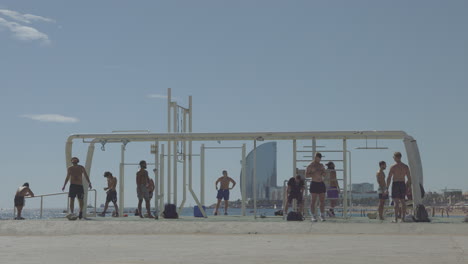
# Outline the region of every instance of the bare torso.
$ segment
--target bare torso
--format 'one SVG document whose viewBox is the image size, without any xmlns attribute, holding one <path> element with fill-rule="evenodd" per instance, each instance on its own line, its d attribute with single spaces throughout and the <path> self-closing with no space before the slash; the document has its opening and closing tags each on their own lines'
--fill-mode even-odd
<svg viewBox="0 0 468 264">
<path fill-rule="evenodd" d="M 408 176 L 409 176 L 409 167 L 405 164 L 401 162 L 393 165 L 392 166 L 390 169 L 389 176 L 392 175 L 393 179 L 393 182 L 405 182 L 405 177 Z"/>
<path fill-rule="evenodd" d="M 83 174 L 85 170 L 83 166 L 79 165 L 73 165 L 68 168 L 68 173 L 70 176 L 70 182 L 71 184 L 82 185 L 82 180 Z"/>
<path fill-rule="evenodd" d="M 234 185 L 235 183 L 235 181 L 231 178 L 227 176 L 223 176 L 219 178 L 218 177 L 217 183 L 220 182 L 220 189 L 229 189 L 229 184 L 231 181 Z"/>
<path fill-rule="evenodd" d="M 136 174 L 136 181 L 137 185 L 147 185 L 149 183 L 148 180 L 148 172 L 144 169 L 140 169 Z"/>
<path fill-rule="evenodd" d="M 384 172 L 379 170 L 376 174 L 377 181 L 379 186 L 379 190 L 385 190 L 386 188 L 385 178 L 385 174 Z"/>
<path fill-rule="evenodd" d="M 15 196 L 22 197 L 30 195 L 33 196 L 32 193 L 32 191 L 28 188 L 30 187 L 22 186 L 18 188 L 16 192 Z"/>
<path fill-rule="evenodd" d="M 336 171 L 335 170 L 331 170 L 329 171 L 330 179 L 330 187 L 339 187 L 337 179 Z"/>
<path fill-rule="evenodd" d="M 117 190 L 116 189 L 117 182 L 117 178 L 115 177 L 110 177 L 107 179 L 108 189 L 108 190 L 113 191 Z"/>
<path fill-rule="evenodd" d="M 317 182 L 323 182 L 323 177 L 325 174 L 325 169 L 324 165 L 318 162 L 312 161 L 308 166 L 306 170 L 306 178 L 312 178 L 312 181 Z M 336 174 L 335 177 L 336 179 Z"/>
</svg>

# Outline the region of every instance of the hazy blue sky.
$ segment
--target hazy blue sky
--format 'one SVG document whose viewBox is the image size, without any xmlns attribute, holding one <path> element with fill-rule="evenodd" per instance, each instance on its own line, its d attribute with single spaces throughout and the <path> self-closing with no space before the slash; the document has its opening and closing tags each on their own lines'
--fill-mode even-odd
<svg viewBox="0 0 468 264">
<path fill-rule="evenodd" d="M 0 3 L 0 116 L 1 123 L 0 166 L 0 208 L 12 207 L 15 188 L 27 180 L 36 194 L 60 192 L 65 177 L 64 148 L 67 135 L 74 133 L 108 132 L 126 129 L 148 129 L 154 132 L 166 132 L 166 101 L 150 95 L 165 95 L 167 87 L 171 87 L 180 104 L 186 105 L 188 94 L 194 97 L 194 132 L 377 130 L 404 130 L 418 140 L 422 157 L 426 189 L 439 190 L 446 187 L 468 189 L 467 175 L 463 165 L 467 160 L 468 38 L 468 1 L 137 1 L 19 1 L 7 0 Z M 393 150 L 404 150 L 402 142 L 378 142 L 389 147 L 387 151 L 353 151 L 353 182 L 374 182 L 377 163 L 381 158 L 390 163 Z M 238 180 L 240 152 L 210 152 L 207 162 L 207 203 L 215 202 L 214 181 L 225 167 Z M 91 177 L 95 187 L 99 189 L 98 203 L 104 202 L 104 169 L 118 174 L 119 146 L 115 145 L 103 152 L 97 148 Z M 279 180 L 290 177 L 290 142 L 279 144 Z M 149 147 L 142 144 L 129 144 L 127 156 L 129 163 L 150 158 Z M 126 169 L 126 206 L 135 206 L 134 167 Z M 76 154 L 84 161 L 85 145 L 76 141 Z M 51 198 L 45 205 L 65 205 L 64 198 Z M 366 142 L 352 142 L 350 147 L 361 146 Z M 235 200 L 239 197 L 238 189 L 231 195 Z M 35 207 L 39 204 L 30 200 L 28 206 Z M 227 142 L 222 145 L 241 145 Z M 325 141 L 327 148 L 334 145 Z"/>
</svg>

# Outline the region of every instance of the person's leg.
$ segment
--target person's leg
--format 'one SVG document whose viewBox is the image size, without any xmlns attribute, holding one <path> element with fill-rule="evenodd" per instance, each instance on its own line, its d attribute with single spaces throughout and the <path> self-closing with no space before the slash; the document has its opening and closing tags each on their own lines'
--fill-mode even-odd
<svg viewBox="0 0 468 264">
<path fill-rule="evenodd" d="M 325 193 L 320 193 L 319 196 L 320 206 L 320 210 L 322 218 L 326 217 L 325 216 Z"/>
<path fill-rule="evenodd" d="M 102 214 L 102 215 L 106 215 L 105 214 L 108 208 L 108 205 L 110 201 L 106 201 L 105 204 Z"/>
<path fill-rule="evenodd" d="M 72 215 L 74 212 L 74 206 L 75 198 L 70 198 L 72 197 L 69 198 L 70 202 L 70 211 Z"/>
<path fill-rule="evenodd" d="M 399 213 L 399 199 L 395 198 L 394 199 L 394 209 L 395 219 L 395 223 L 398 219 Z"/>
<path fill-rule="evenodd" d="M 79 217 L 81 220 L 83 213 L 83 208 L 84 200 L 82 199 L 78 199 L 79 205 Z"/>
<path fill-rule="evenodd" d="M 218 214 L 218 210 L 221 202 L 221 199 L 218 199 L 215 209 L 215 210 L 214 214 L 217 215 Z"/>
<path fill-rule="evenodd" d="M 379 201 L 379 205 L 378 209 L 379 217 L 380 220 L 383 220 L 383 214 L 384 204 L 385 200 L 381 199 Z"/>
<path fill-rule="evenodd" d="M 229 200 L 224 200 L 224 213 L 227 214 Z"/>
<path fill-rule="evenodd" d="M 405 199 L 402 199 L 400 200 L 401 204 L 401 221 L 405 222 L 403 221 L 405 221 L 406 211 L 406 203 Z"/>
<path fill-rule="evenodd" d="M 21 219 L 21 215 L 23 207 L 24 206 L 17 206 L 17 218 L 20 219 Z"/>
<path fill-rule="evenodd" d="M 311 209 L 311 213 L 314 217 L 316 215 L 315 208 L 316 203 L 318 194 L 316 193 L 312 193 L 311 196 L 311 203 L 310 207 Z"/>
<path fill-rule="evenodd" d="M 116 217 L 120 216 L 119 215 L 119 209 L 116 201 L 113 201 L 114 206 L 116 213 Z"/>
<path fill-rule="evenodd" d="M 138 210 L 140 218 L 144 218 L 143 214 L 142 213 L 142 205 L 143 199 L 139 199 L 138 204 Z"/>
<path fill-rule="evenodd" d="M 150 201 L 149 199 L 145 199 L 146 206 L 148 217 L 149 218 L 154 218 L 151 213 L 150 208 Z"/>
</svg>

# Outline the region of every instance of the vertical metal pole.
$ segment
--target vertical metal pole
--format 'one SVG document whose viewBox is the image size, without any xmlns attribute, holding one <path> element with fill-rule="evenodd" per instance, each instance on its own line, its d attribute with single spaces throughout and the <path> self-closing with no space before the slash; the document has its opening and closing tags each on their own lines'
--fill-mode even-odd
<svg viewBox="0 0 468 264">
<path fill-rule="evenodd" d="M 200 173 L 201 173 L 200 178 L 200 201 L 202 205 L 205 205 L 205 145 L 203 144 L 201 145 L 200 154 L 200 158 L 201 162 Z"/>
<path fill-rule="evenodd" d="M 89 144 L 86 160 L 85 169 L 87 173 L 89 178 L 91 179 L 91 169 L 94 151 L 95 147 L 94 142 L 93 142 Z M 88 194 L 89 182 L 83 177 L 82 181 L 83 185 L 84 192 L 83 205 L 83 217 L 87 217 L 87 208 Z"/>
<path fill-rule="evenodd" d="M 177 147 L 178 141 L 174 140 L 173 143 L 173 152 L 174 150 L 173 159 L 173 198 L 174 196 L 173 201 L 176 206 L 177 204 L 177 177 L 178 157 L 178 152 Z M 174 133 L 178 133 L 178 126 L 177 113 L 178 107 L 176 103 L 174 103 L 173 106 L 173 125 Z"/>
<path fill-rule="evenodd" d="M 317 138 L 313 137 L 312 142 L 312 161 L 315 157 L 316 153 L 317 149 L 316 151 L 317 147 L 316 143 L 316 139 Z"/>
<path fill-rule="evenodd" d="M 120 170 L 119 175 L 119 183 L 120 181 L 119 188 L 119 197 L 120 195 L 119 204 L 119 215 L 122 216 L 123 216 L 124 208 L 124 185 L 125 187 L 124 180 L 124 173 L 125 153 L 125 146 L 123 143 L 121 146 L 121 160 L 119 170 Z"/>
<path fill-rule="evenodd" d="M 347 213 L 348 205 L 348 193 L 347 189 L 348 185 L 347 176 L 347 139 L 345 138 L 343 138 L 343 187 L 344 193 L 343 200 L 343 204 L 344 218 L 348 218 L 348 211 Z"/>
<path fill-rule="evenodd" d="M 242 193 L 241 191 L 242 198 L 242 202 L 241 206 L 242 210 L 242 216 L 246 216 L 246 173 L 246 146 L 245 142 L 242 146 L 242 176 L 241 187 Z"/>
<path fill-rule="evenodd" d="M 159 148 L 159 142 L 157 141 L 155 141 L 155 154 L 154 152 L 155 158 L 154 180 L 154 184 L 155 182 L 154 191 L 154 205 L 156 213 L 157 216 L 159 212 L 159 198 L 160 200 L 159 193 Z"/>
<path fill-rule="evenodd" d="M 186 201 L 187 173 L 186 175 L 187 165 L 187 161 L 186 163 L 187 156 L 186 154 L 187 150 L 186 141 L 181 142 L 183 145 L 183 151 L 182 155 L 183 159 L 183 185 L 182 189 L 183 193 L 182 201 L 179 208 L 179 216 L 181 213 L 183 208 Z M 187 113 L 185 109 L 184 108 L 183 113 L 182 132 L 184 133 L 188 132 L 186 130 L 187 126 L 186 125 L 186 117 Z"/>
<path fill-rule="evenodd" d="M 253 169 L 253 187 L 254 205 L 254 216 L 255 220 L 257 216 L 257 190 L 256 173 L 256 166 L 257 168 L 256 159 L 256 148 L 257 142 L 255 138 L 254 142 L 254 146 Z"/>
<path fill-rule="evenodd" d="M 171 142 L 169 139 L 167 143 L 168 148 L 168 152 L 167 157 L 168 157 L 167 162 L 167 203 L 170 204 L 171 202 L 171 153 Z M 171 133 L 171 109 L 172 105 L 171 98 L 171 88 L 168 88 L 168 133 Z"/>
<path fill-rule="evenodd" d="M 165 163 L 164 154 L 164 144 L 162 144 L 161 145 L 160 164 L 159 163 L 160 167 L 160 187 L 159 185 L 160 191 L 160 205 L 161 211 L 163 210 L 164 206 L 164 167 Z"/>
<path fill-rule="evenodd" d="M 347 151 L 349 158 L 349 162 L 348 160 L 349 168 L 349 188 L 350 186 L 349 193 L 349 200 L 350 212 L 353 212 L 353 208 L 352 193 L 352 166 L 351 168 L 352 162 L 351 157 L 351 153 L 349 150 Z M 350 216 L 351 218 L 351 215 Z"/>
<path fill-rule="evenodd" d="M 293 141 L 293 165 L 292 163 L 293 167 L 292 169 L 293 171 L 292 176 L 294 177 L 296 175 L 297 163 L 297 143 L 295 138 Z"/>
<path fill-rule="evenodd" d="M 41 196 L 40 211 L 40 217 L 42 220 L 43 214 L 43 196 Z"/>
</svg>

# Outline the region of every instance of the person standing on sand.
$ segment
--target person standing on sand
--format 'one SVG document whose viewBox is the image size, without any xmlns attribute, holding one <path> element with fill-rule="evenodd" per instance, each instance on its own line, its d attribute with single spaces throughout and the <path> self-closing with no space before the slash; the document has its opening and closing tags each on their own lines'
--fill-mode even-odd
<svg viewBox="0 0 468 264">
<path fill-rule="evenodd" d="M 236 184 L 236 183 L 232 178 L 228 176 L 227 170 L 223 170 L 222 172 L 223 176 L 218 178 L 216 182 L 215 181 L 215 185 L 217 192 L 217 199 L 218 199 L 215 210 L 214 215 L 218 215 L 218 209 L 223 198 L 225 202 L 224 211 L 224 215 L 227 215 L 228 206 L 229 198 L 229 190 L 232 190 Z M 230 189 L 229 184 L 229 183 L 233 183 L 232 187 Z M 220 187 L 218 190 L 218 183 L 220 183 Z"/>
<path fill-rule="evenodd" d="M 323 181 L 323 177 L 324 177 L 326 173 L 324 165 L 320 163 L 322 157 L 321 153 L 317 152 L 313 161 L 308 166 L 306 170 L 306 178 L 312 178 L 312 181 L 310 185 L 310 192 L 312 197 L 311 202 L 311 214 L 312 212 L 311 221 L 313 222 L 317 222 L 317 218 L 315 205 L 318 197 L 320 202 L 320 206 L 321 216 L 319 217 L 320 221 L 325 221 L 325 199 L 326 187 Z"/>
<path fill-rule="evenodd" d="M 154 218 L 151 213 L 150 210 L 150 202 L 148 188 L 150 183 L 149 180 L 149 176 L 147 170 L 146 171 L 147 166 L 146 161 L 142 160 L 139 164 L 140 166 L 140 170 L 136 173 L 137 195 L 139 201 L 138 202 L 138 210 L 140 218 L 144 218 L 144 216 L 142 212 L 142 202 L 144 198 L 146 206 L 148 217 L 149 218 Z"/>
<path fill-rule="evenodd" d="M 380 161 L 379 164 L 379 170 L 376 175 L 377 180 L 379 187 L 378 186 L 379 204 L 378 210 L 379 218 L 380 220 L 384 220 L 383 213 L 385 201 L 388 200 L 388 192 L 387 186 L 385 182 L 385 175 L 384 170 L 386 169 L 386 165 L 385 161 Z"/>
<path fill-rule="evenodd" d="M 339 198 L 340 189 L 338 184 L 336 172 L 335 168 L 335 164 L 331 161 L 326 164 L 327 168 L 327 170 L 329 173 L 329 186 L 327 190 L 327 198 L 330 199 L 330 206 L 329 213 L 331 217 L 335 217 L 335 214 L 334 209 L 336 205 Z"/>
<path fill-rule="evenodd" d="M 84 192 L 83 185 L 82 181 L 83 175 L 89 184 L 89 189 L 93 189 L 91 183 L 87 173 L 84 167 L 78 164 L 79 160 L 76 156 L 71 159 L 72 166 L 67 169 L 67 175 L 63 186 L 61 191 L 64 191 L 67 184 L 70 179 L 69 195 L 68 196 L 70 199 L 70 211 L 73 216 L 74 212 L 74 205 L 75 197 L 78 197 L 80 211 L 79 212 L 79 219 L 82 219 L 83 204 Z"/>
<path fill-rule="evenodd" d="M 117 178 L 113 176 L 111 172 L 107 171 L 104 173 L 104 177 L 107 178 L 107 187 L 104 188 L 107 194 L 106 196 L 106 200 L 103 212 L 99 215 L 103 217 L 104 217 L 106 213 L 110 201 L 114 204 L 115 213 L 116 211 L 115 217 L 119 217 L 119 211 L 117 203 L 117 191 L 116 193 Z"/>
<path fill-rule="evenodd" d="M 25 219 L 21 216 L 22 210 L 25 204 L 25 196 L 29 196 L 34 197 L 34 193 L 32 191 L 29 187 L 29 183 L 25 182 L 22 186 L 17 189 L 14 200 L 14 206 L 16 207 L 17 213 L 17 217 L 15 217 L 15 220 L 23 220 Z"/>
<path fill-rule="evenodd" d="M 409 167 L 400 160 L 402 156 L 400 152 L 395 152 L 393 157 L 396 163 L 390 167 L 389 173 L 387 179 L 387 189 L 386 194 L 388 194 L 388 189 L 393 178 L 392 189 L 392 199 L 396 202 L 394 203 L 395 213 L 395 224 L 398 220 L 398 216 L 401 216 L 401 221 L 403 222 L 405 221 L 406 209 L 405 199 L 406 193 L 406 184 L 411 184 L 411 179 Z M 407 183 L 405 183 L 405 176 L 407 179 Z"/>
</svg>

